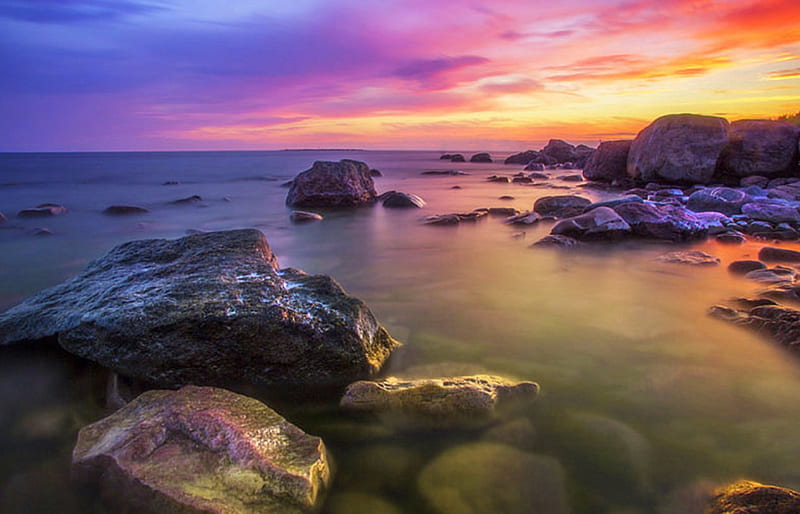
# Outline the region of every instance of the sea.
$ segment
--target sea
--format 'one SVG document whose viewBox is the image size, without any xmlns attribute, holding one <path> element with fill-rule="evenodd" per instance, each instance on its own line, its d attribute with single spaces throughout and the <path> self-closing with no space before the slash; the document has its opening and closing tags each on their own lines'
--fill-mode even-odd
<svg viewBox="0 0 800 514">
<path fill-rule="evenodd" d="M 715 486 L 743 478 L 800 489 L 800 359 L 756 334 L 708 317 L 708 308 L 733 298 L 753 295 L 760 287 L 725 271 L 731 260 L 756 257 L 761 241 L 726 247 L 712 240 L 685 245 L 645 242 L 598 243 L 573 252 L 530 246 L 552 229 L 549 222 L 523 227 L 505 224 L 501 215 L 452 226 L 424 225 L 425 216 L 492 207 L 530 209 L 538 197 L 575 193 L 597 201 L 611 197 L 608 192 L 559 179 L 568 171 L 553 171 L 551 179 L 525 184 L 488 182 L 487 176 L 520 173 L 522 166 L 501 164 L 511 152 L 491 154 L 496 163 L 450 163 L 434 151 L 299 150 L 252 152 L 0 153 L 0 210 L 9 220 L 0 225 L 0 311 L 72 276 L 117 244 L 136 239 L 179 238 L 189 233 L 251 227 L 264 232 L 281 265 L 333 276 L 349 293 L 365 301 L 381 323 L 403 344 L 381 374 L 389 376 L 426 368 L 444 375 L 486 373 L 539 382 L 541 395 L 530 409 L 483 429 L 443 430 L 396 428 L 377 418 L 355 417 L 338 409 L 336 398 L 278 403 L 274 408 L 305 431 L 323 438 L 334 462 L 334 477 L 322 513 L 423 513 L 500 512 L 553 514 L 662 514 L 702 512 L 704 499 Z M 79 428 L 109 414 L 94 392 L 105 384 L 102 370 L 52 349 L 28 346 L 0 349 L 0 512 L 109 513 L 97 491 L 72 484 L 69 471 L 70 456 Z M 375 179 L 378 193 L 393 190 L 417 194 L 427 202 L 422 209 L 388 209 L 380 205 L 344 210 L 318 209 L 323 221 L 293 225 L 286 202 L 286 182 L 318 160 L 345 159 L 360 159 L 383 174 Z M 721 258 L 720 266 L 682 266 L 657 260 L 664 252 L 697 249 Z M 48 218 L 17 218 L 16 212 L 44 203 L 63 204 L 69 212 Z M 145 214 L 117 217 L 102 214 L 109 205 L 134 205 L 148 209 Z M 508 462 L 522 455 L 547 464 L 533 468 Z M 422 175 L 423 170 L 462 170 L 466 175 Z M 195 195 L 202 200 L 183 204 L 174 201 Z"/>
</svg>

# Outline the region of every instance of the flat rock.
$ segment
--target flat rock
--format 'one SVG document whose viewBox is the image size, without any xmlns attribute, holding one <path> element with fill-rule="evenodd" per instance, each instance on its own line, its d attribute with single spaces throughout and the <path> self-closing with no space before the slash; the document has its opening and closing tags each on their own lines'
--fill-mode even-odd
<svg viewBox="0 0 800 514">
<path fill-rule="evenodd" d="M 311 168 L 298 174 L 293 180 L 286 198 L 286 204 L 290 206 L 323 207 L 347 207 L 371 204 L 376 201 L 376 193 L 370 169 L 364 162 L 346 159 L 337 162 L 327 161 L 316 161 Z"/>
<path fill-rule="evenodd" d="M 445 176 L 461 176 L 468 175 L 468 173 L 458 170 L 450 169 L 452 170 L 428 170 L 421 172 L 422 175 Z"/>
<path fill-rule="evenodd" d="M 614 210 L 629 224 L 633 234 L 639 237 L 651 239 L 661 239 L 673 241 L 687 241 L 706 237 L 708 230 L 703 222 L 691 212 L 678 205 L 628 202 L 614 206 Z"/>
<path fill-rule="evenodd" d="M 392 416 L 403 422 L 407 421 L 433 427 L 460 427 L 486 423 L 493 418 L 497 410 L 530 404 L 538 395 L 539 387 L 535 382 L 517 382 L 501 377 L 486 375 L 473 375 L 431 379 L 414 379 L 406 380 L 392 377 L 379 381 L 358 381 L 348 386 L 340 402 L 341 406 L 348 410 L 377 413 Z"/>
<path fill-rule="evenodd" d="M 762 484 L 745 480 L 741 480 L 715 491 L 705 514 L 795 514 L 800 512 L 800 493 L 786 488 Z"/>
<path fill-rule="evenodd" d="M 562 235 L 582 240 L 612 240 L 631 234 L 631 228 L 627 222 L 612 209 L 608 207 L 600 207 L 586 213 L 559 221 L 553 228 L 551 232 L 552 235 Z"/>
<path fill-rule="evenodd" d="M 699 265 L 703 266 L 708 265 L 720 265 L 720 259 L 705 252 L 699 251 L 677 251 L 675 252 L 670 252 L 658 257 L 658 261 L 678 264 L 695 265 Z"/>
<path fill-rule="evenodd" d="M 76 277 L 44 291 L 0 315 L 0 345 L 57 339 L 59 345 L 71 353 L 96 362 L 120 374 L 154 384 L 177 386 L 189 383 L 222 384 L 242 382 L 271 385 L 303 385 L 344 384 L 376 373 L 397 344 L 380 325 L 363 302 L 346 294 L 339 284 L 326 275 L 308 275 L 292 268 L 281 269 L 262 232 L 246 229 L 193 235 L 174 240 L 146 240 L 124 243 L 95 261 Z"/>
<path fill-rule="evenodd" d="M 312 212 L 308 211 L 303 211 L 295 210 L 290 213 L 290 220 L 295 223 L 303 223 L 315 221 L 319 221 L 323 220 L 323 216 L 317 213 Z"/>
<path fill-rule="evenodd" d="M 120 205 L 112 205 L 103 210 L 103 214 L 115 216 L 124 216 L 131 215 L 144 214 L 149 212 L 149 210 L 145 208 L 136 206 Z"/>
<path fill-rule="evenodd" d="M 68 212 L 66 208 L 58 204 L 47 203 L 38 205 L 34 208 L 23 209 L 17 213 L 17 217 L 22 218 L 34 218 L 49 217 L 64 214 Z"/>
<path fill-rule="evenodd" d="M 382 207 L 395 208 L 423 208 L 427 203 L 420 197 L 411 193 L 393 192 L 383 199 Z"/>
<path fill-rule="evenodd" d="M 793 283 L 796 277 L 797 273 L 795 270 L 783 267 L 776 267 L 774 268 L 759 269 L 748 272 L 743 276 L 746 278 L 758 282 L 768 284 L 782 284 Z"/>
<path fill-rule="evenodd" d="M 729 142 L 723 153 L 720 165 L 723 172 L 736 177 L 759 176 L 771 177 L 788 173 L 796 166 L 800 136 L 800 128 L 787 122 L 771 120 L 740 120 L 731 122 L 729 132 Z"/>
<path fill-rule="evenodd" d="M 791 223 L 800 223 L 800 213 L 797 208 L 789 205 L 775 203 L 759 202 L 745 203 L 741 209 L 742 213 L 755 220 L 766 221 L 772 223 L 790 222 Z"/>
<path fill-rule="evenodd" d="M 761 248 L 758 255 L 760 260 L 765 261 L 796 262 L 800 262 L 800 251 L 766 246 Z"/>
<path fill-rule="evenodd" d="M 330 481 L 330 472 L 326 450 L 321 439 L 306 434 L 259 401 L 218 388 L 187 386 L 177 391 L 153 390 L 146 392 L 110 416 L 81 429 L 72 455 L 72 477 L 80 482 L 98 483 L 105 498 L 121 511 L 135 512 L 296 513 L 312 511 L 319 503 Z"/>
<path fill-rule="evenodd" d="M 508 217 L 511 216 L 516 216 L 521 212 L 517 209 L 512 207 L 491 207 L 486 211 L 491 215 Z"/>
<path fill-rule="evenodd" d="M 740 260 L 731 262 L 728 266 L 728 271 L 734 274 L 743 275 L 753 271 L 767 269 L 767 265 L 761 261 L 753 260 Z"/>
<path fill-rule="evenodd" d="M 542 197 L 536 200 L 533 206 L 533 211 L 543 216 L 552 216 L 558 218 L 570 218 L 584 213 L 585 208 L 592 203 L 590 199 L 584 197 L 572 195 L 560 195 L 556 196 L 548 196 Z"/>
<path fill-rule="evenodd" d="M 618 140 L 602 142 L 588 160 L 583 170 L 583 176 L 588 180 L 609 182 L 627 177 L 627 161 L 630 148 L 632 144 L 632 140 Z"/>
<path fill-rule="evenodd" d="M 638 134 L 631 145 L 627 165 L 627 172 L 630 177 L 646 181 L 700 184 L 708 184 L 712 179 L 722 152 L 728 143 L 728 122 L 723 118 L 690 114 L 674 114 L 658 118 Z"/>
<path fill-rule="evenodd" d="M 487 176 L 487 181 L 492 182 L 507 183 L 511 183 L 512 179 L 509 177 L 493 175 L 488 177 Z"/>
</svg>

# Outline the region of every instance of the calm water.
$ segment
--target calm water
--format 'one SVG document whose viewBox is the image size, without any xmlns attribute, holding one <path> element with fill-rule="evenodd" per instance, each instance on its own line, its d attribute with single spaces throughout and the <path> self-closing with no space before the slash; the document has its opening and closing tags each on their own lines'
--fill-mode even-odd
<svg viewBox="0 0 800 514">
<path fill-rule="evenodd" d="M 397 432 L 377 420 L 355 418 L 338 412 L 334 402 L 278 405 L 277 409 L 308 432 L 325 438 L 336 464 L 335 482 L 325 512 L 432 512 L 430 498 L 447 498 L 460 488 L 481 496 L 499 497 L 508 512 L 517 512 L 519 493 L 550 483 L 535 495 L 555 496 L 562 487 L 572 513 L 689 513 L 697 492 L 711 484 L 744 477 L 800 489 L 800 403 L 800 361 L 752 334 L 707 318 L 706 308 L 727 298 L 752 294 L 758 286 L 726 275 L 725 266 L 732 260 L 757 253 L 757 243 L 731 249 L 710 242 L 694 245 L 722 258 L 723 267 L 699 269 L 659 263 L 654 258 L 675 247 L 643 243 L 593 247 L 589 251 L 566 253 L 527 247 L 550 230 L 548 224 L 521 230 L 493 218 L 455 227 L 422 226 L 418 220 L 425 215 L 504 205 L 528 210 L 539 196 L 568 193 L 557 189 L 485 182 L 487 174 L 518 172 L 519 166 L 441 162 L 435 152 L 349 152 L 116 153 L 106 154 L 0 154 L 0 210 L 11 220 L 0 228 L 0 309 L 5 309 L 41 289 L 61 282 L 116 244 L 136 238 L 180 237 L 188 231 L 257 227 L 265 233 L 282 266 L 329 274 L 366 302 L 394 336 L 407 344 L 390 362 L 388 374 L 434 365 L 444 373 L 469 373 L 480 370 L 538 381 L 544 392 L 533 411 L 509 421 L 502 429 L 456 433 Z M 106 414 L 95 394 L 105 379 L 97 368 L 54 354 L 4 350 L 0 359 L 0 512 L 104 512 L 92 492 L 75 491 L 69 484 L 68 462 L 78 428 Z M 423 210 L 393 210 L 377 207 L 326 213 L 322 223 L 290 225 L 281 184 L 318 159 L 335 160 L 342 158 L 361 159 L 385 174 L 376 180 L 378 192 L 393 189 L 416 193 L 429 203 Z M 497 451 L 497 441 L 546 459 L 556 471 L 538 479 L 504 464 L 487 465 L 442 458 L 464 446 L 469 456 Z M 16 211 L 45 202 L 63 203 L 70 213 L 45 220 L 15 220 Z M 152 211 L 142 216 L 111 218 L 100 214 L 110 204 L 136 204 Z M 420 176 L 421 170 L 457 167 L 470 176 Z M 196 194 L 204 199 L 197 205 L 173 205 L 169 202 Z M 599 200 L 604 194 L 578 188 L 576 192 Z M 32 235 L 35 228 L 48 228 L 53 236 Z M 497 199 L 510 193 L 512 202 Z"/>
</svg>

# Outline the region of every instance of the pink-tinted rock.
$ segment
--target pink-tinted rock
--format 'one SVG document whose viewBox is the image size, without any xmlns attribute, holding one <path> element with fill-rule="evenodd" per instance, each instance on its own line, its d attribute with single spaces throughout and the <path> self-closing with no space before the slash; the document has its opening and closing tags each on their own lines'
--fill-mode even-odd
<svg viewBox="0 0 800 514">
<path fill-rule="evenodd" d="M 586 213 L 559 221 L 552 229 L 551 234 L 556 235 L 562 235 L 584 240 L 593 240 L 616 239 L 631 233 L 631 226 L 610 207 L 599 207 Z"/>
<path fill-rule="evenodd" d="M 755 175 L 770 177 L 783 174 L 792 170 L 797 163 L 798 145 L 800 138 L 800 128 L 787 122 L 770 120 L 742 120 L 731 123 L 729 134 L 729 143 L 722 155 L 721 167 L 723 172 L 738 177 L 743 177 Z"/>
<path fill-rule="evenodd" d="M 627 177 L 627 161 L 632 142 L 632 140 L 605 141 L 599 145 L 596 151 L 592 154 L 583 170 L 583 175 L 587 180 L 602 181 L 609 182 L 618 179 L 623 179 Z"/>
<path fill-rule="evenodd" d="M 290 206 L 335 207 L 347 207 L 374 203 L 377 197 L 370 169 L 364 162 L 345 159 L 338 162 L 322 161 L 316 161 L 311 168 L 297 175 L 293 180 L 286 199 L 286 204 Z"/>
</svg>

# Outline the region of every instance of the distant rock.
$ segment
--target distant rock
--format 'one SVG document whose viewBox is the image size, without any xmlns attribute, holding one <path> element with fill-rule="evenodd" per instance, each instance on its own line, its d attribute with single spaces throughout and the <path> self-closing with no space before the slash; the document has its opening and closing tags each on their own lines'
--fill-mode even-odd
<svg viewBox="0 0 800 514">
<path fill-rule="evenodd" d="M 162 185 L 167 186 L 180 185 L 180 183 L 179 181 L 171 180 L 170 181 L 166 181 L 162 183 Z"/>
<path fill-rule="evenodd" d="M 722 152 L 728 143 L 728 122 L 722 118 L 689 114 L 676 114 L 660 117 L 639 133 L 632 143 L 628 157 L 627 170 L 628 176 L 645 181 L 665 181 L 673 183 L 708 184 L 712 179 Z"/>
<path fill-rule="evenodd" d="M 383 176 L 382 172 L 377 169 L 370 169 L 370 175 L 373 177 L 381 177 Z"/>
<path fill-rule="evenodd" d="M 623 179 L 627 177 L 627 162 L 632 140 L 619 140 L 613 141 L 602 142 L 588 160 L 583 170 L 583 176 L 588 180 L 610 182 L 614 180 Z"/>
<path fill-rule="evenodd" d="M 115 216 L 126 216 L 131 215 L 144 214 L 150 212 L 148 209 L 141 207 L 136 206 L 120 205 L 113 205 L 106 208 L 103 212 L 103 214 Z"/>
<path fill-rule="evenodd" d="M 450 214 L 434 215 L 426 217 L 423 221 L 424 224 L 429 225 L 456 225 L 462 221 L 462 216 L 456 213 L 452 213 Z"/>
<path fill-rule="evenodd" d="M 719 489 L 715 493 L 705 514 L 792 514 L 800 512 L 800 493 L 786 488 L 762 484 L 745 480 L 741 480 L 732 484 Z"/>
<path fill-rule="evenodd" d="M 420 208 L 426 205 L 425 201 L 420 197 L 410 193 L 394 192 L 383 200 L 382 207 L 395 208 Z"/>
<path fill-rule="evenodd" d="M 442 160 L 451 160 L 453 156 L 452 154 L 442 154 L 439 159 Z"/>
<path fill-rule="evenodd" d="M 800 128 L 787 122 L 768 120 L 739 120 L 730 124 L 729 142 L 722 155 L 721 166 L 722 172 L 736 177 L 759 176 L 770 177 L 789 173 L 796 166 L 798 158 L 798 140 L 800 140 Z"/>
<path fill-rule="evenodd" d="M 465 162 L 465 159 L 463 155 L 461 154 L 455 154 L 451 156 L 451 162 Z"/>
<path fill-rule="evenodd" d="M 291 212 L 290 217 L 290 221 L 297 223 L 303 223 L 315 221 L 319 221 L 323 220 L 323 216 L 317 213 L 306 211 L 298 211 L 296 210 Z"/>
<path fill-rule="evenodd" d="M 511 207 L 490 207 L 487 212 L 491 215 L 508 217 L 511 216 L 515 216 L 519 214 L 519 210 L 515 208 Z"/>
<path fill-rule="evenodd" d="M 36 228 L 31 231 L 32 236 L 33 235 L 38 236 L 49 236 L 53 235 L 53 233 L 50 229 L 44 228 Z"/>
<path fill-rule="evenodd" d="M 539 156 L 539 152 L 534 150 L 529 150 L 521 153 L 514 154 L 505 159 L 504 164 L 515 164 L 526 165 Z"/>
<path fill-rule="evenodd" d="M 522 176 L 524 177 L 514 177 L 512 180 L 513 183 L 523 183 L 527 184 L 533 182 L 533 178 L 526 177 Z"/>
<path fill-rule="evenodd" d="M 514 196 L 508 195 L 503 195 L 497 198 L 500 200 L 514 200 L 515 198 Z"/>
<path fill-rule="evenodd" d="M 489 153 L 478 153 L 473 155 L 472 155 L 470 159 L 470 162 L 477 163 L 491 163 L 492 161 L 491 157 Z"/>
<path fill-rule="evenodd" d="M 709 265 L 720 265 L 720 259 L 705 252 L 699 251 L 673 251 L 658 257 L 659 261 L 670 263 L 692 265 L 708 266 Z"/>
<path fill-rule="evenodd" d="M 760 261 L 752 260 L 737 260 L 739 261 L 734 261 L 729 264 L 727 269 L 731 273 L 739 275 L 743 275 L 753 271 L 766 269 L 767 265 Z"/>
<path fill-rule="evenodd" d="M 546 247 L 568 249 L 578 247 L 584 244 L 574 238 L 561 235 L 549 235 L 540 239 L 531 245 L 530 248 L 542 247 Z"/>
<path fill-rule="evenodd" d="M 423 175 L 436 175 L 455 176 L 459 176 L 468 175 L 468 173 L 458 170 L 454 170 L 427 170 L 420 173 Z"/>
<path fill-rule="evenodd" d="M 81 483 L 97 483 L 114 511 L 127 512 L 281 512 L 294 513 L 311 512 L 320 503 L 331 477 L 326 449 L 321 439 L 306 434 L 259 401 L 221 389 L 187 386 L 177 391 L 153 390 L 146 392 L 110 416 L 81 429 L 72 457 L 72 478 Z"/>
<path fill-rule="evenodd" d="M 188 197 L 176 200 L 171 203 L 176 204 L 192 204 L 197 203 L 202 201 L 202 197 L 198 195 L 193 195 Z"/>
<path fill-rule="evenodd" d="M 536 200 L 533 207 L 533 211 L 543 216 L 552 216 L 558 218 L 569 218 L 583 213 L 586 207 L 592 203 L 590 199 L 583 197 L 572 195 L 562 195 L 558 196 L 548 196 L 542 197 Z"/>
<path fill-rule="evenodd" d="M 376 201 L 376 193 L 369 167 L 363 162 L 345 159 L 338 162 L 324 161 L 316 161 L 310 169 L 300 173 L 294 178 L 286 199 L 286 204 L 290 206 L 323 207 L 348 207 L 371 204 Z"/>
<path fill-rule="evenodd" d="M 525 166 L 524 170 L 529 171 L 540 172 L 545 170 L 545 165 L 541 163 L 531 162 Z M 550 176 L 542 174 L 538 174 L 534 178 L 533 173 L 528 177 L 533 178 L 546 179 Z"/>
<path fill-rule="evenodd" d="M 487 181 L 492 182 L 507 183 L 511 183 L 511 179 L 512 178 L 503 176 L 492 175 L 488 177 L 487 176 Z"/>
<path fill-rule="evenodd" d="M 678 205 L 628 202 L 614 206 L 614 210 L 629 224 L 633 234 L 639 237 L 650 239 L 661 239 L 673 241 L 686 241 L 705 238 L 708 230 L 703 222 L 696 217 L 693 213 Z"/>
<path fill-rule="evenodd" d="M 556 235 L 562 235 L 581 240 L 610 240 L 617 239 L 631 233 L 631 228 L 625 220 L 609 207 L 600 207 L 591 211 L 559 221 L 552 229 L 551 234 Z"/>
<path fill-rule="evenodd" d="M 800 261 L 800 251 L 766 246 L 761 248 L 758 255 L 759 259 L 763 261 L 769 261 L 792 262 L 796 263 Z"/>
<path fill-rule="evenodd" d="M 375 374 L 398 344 L 379 324 L 363 302 L 346 294 L 339 284 L 326 275 L 308 275 L 292 268 L 281 269 L 262 232 L 246 229 L 193 235 L 174 240 L 144 240 L 124 243 L 90 264 L 78 276 L 28 299 L 0 315 L 0 345 L 56 339 L 66 351 L 95 362 L 120 374 L 152 384 L 171 387 L 192 383 L 216 384 L 247 383 L 275 386 L 344 384 Z"/>
<path fill-rule="evenodd" d="M 38 205 L 34 208 L 23 209 L 17 213 L 17 217 L 22 218 L 35 218 L 48 217 L 65 214 L 69 211 L 63 206 L 58 204 L 48 203 Z"/>
<path fill-rule="evenodd" d="M 580 144 L 575 147 L 575 153 L 576 157 L 573 163 L 574 169 L 583 169 L 596 151 L 596 149 L 583 144 Z"/>
<path fill-rule="evenodd" d="M 710 211 L 719 212 L 729 216 L 740 213 L 742 207 L 749 199 L 747 194 L 740 190 L 726 187 L 713 187 L 715 188 L 702 189 L 691 194 L 688 199 L 686 206 L 691 210 L 697 212 L 708 212 Z"/>
<path fill-rule="evenodd" d="M 574 146 L 560 139 L 551 139 L 546 146 L 542 149 L 540 153 L 545 156 L 549 157 L 557 163 L 574 162 L 579 156 Z"/>
<path fill-rule="evenodd" d="M 560 180 L 570 182 L 579 182 L 583 181 L 583 179 L 582 175 L 578 174 L 569 174 L 571 175 L 566 175 L 559 177 Z"/>
</svg>

